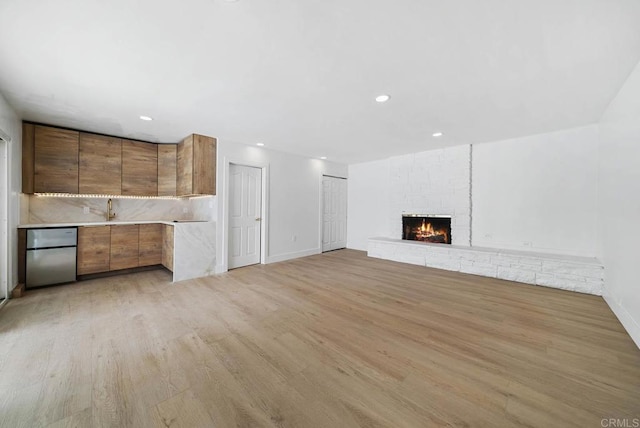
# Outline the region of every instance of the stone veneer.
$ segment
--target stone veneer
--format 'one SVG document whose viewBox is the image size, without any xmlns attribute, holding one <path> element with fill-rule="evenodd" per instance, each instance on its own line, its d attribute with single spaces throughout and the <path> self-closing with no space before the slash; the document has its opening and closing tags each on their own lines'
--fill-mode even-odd
<svg viewBox="0 0 640 428">
<path fill-rule="evenodd" d="M 602 264 L 595 258 L 580 257 L 497 249 L 428 243 L 385 238 L 370 238 L 368 246 L 368 256 L 378 258 L 429 267 L 478 275 L 488 277 L 597 295 L 602 295 L 604 269 Z"/>
</svg>

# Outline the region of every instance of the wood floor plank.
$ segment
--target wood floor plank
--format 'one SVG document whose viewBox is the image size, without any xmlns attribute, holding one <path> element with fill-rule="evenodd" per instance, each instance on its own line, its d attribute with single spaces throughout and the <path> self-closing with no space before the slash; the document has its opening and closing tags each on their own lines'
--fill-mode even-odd
<svg viewBox="0 0 640 428">
<path fill-rule="evenodd" d="M 78 337 L 71 335 L 59 338 L 52 346 L 49 365 L 42 384 L 35 411 L 36 419 L 38 425 L 46 426 L 54 422 L 91 408 L 92 404 L 92 357 L 90 349 L 86 349 L 82 346 L 82 342 L 76 342 Z"/>
<path fill-rule="evenodd" d="M 2 393 L 2 398 L 0 398 L 0 427 L 23 428 L 39 427 L 35 419 L 37 415 L 33 411 L 43 386 L 37 382 L 28 386 L 22 388 L 16 387 L 8 389 L 1 389 Z"/>
<path fill-rule="evenodd" d="M 87 409 L 71 415 L 63 419 L 61 419 L 47 426 L 47 428 L 84 428 L 92 426 L 92 408 L 87 408 Z"/>
<path fill-rule="evenodd" d="M 30 291 L 23 298 L 9 301 L 0 314 L 0 427 L 168 427 L 194 426 L 327 427 L 520 426 L 524 427 L 573 426 L 600 426 L 602 418 L 640 418 L 640 352 L 601 297 L 593 296 L 368 258 L 362 251 L 343 250 L 269 265 L 257 265 L 206 278 L 172 284 L 169 271 L 155 270 Z"/>
<path fill-rule="evenodd" d="M 158 416 L 163 425 L 167 427 L 178 428 L 204 428 L 216 426 L 211 418 L 203 404 L 198 399 L 191 390 L 187 390 L 169 399 L 158 404 L 157 407 Z"/>
</svg>

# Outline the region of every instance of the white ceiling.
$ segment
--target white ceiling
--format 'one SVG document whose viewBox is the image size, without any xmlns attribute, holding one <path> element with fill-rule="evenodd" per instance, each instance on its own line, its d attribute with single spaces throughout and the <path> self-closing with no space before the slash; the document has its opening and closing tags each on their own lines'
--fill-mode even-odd
<svg viewBox="0 0 640 428">
<path fill-rule="evenodd" d="M 324 155 L 338 162 L 357 162 L 450 145 L 491 141 L 596 123 L 640 57 L 640 0 L 270 0 L 240 0 L 232 4 L 221 0 L 0 0 L 0 91 L 25 119 L 126 137 L 173 143 L 194 132 L 242 143 L 264 142 L 267 147 L 314 157 Z M 385 92 L 393 97 L 385 104 L 376 104 L 374 97 Z M 140 114 L 154 117 L 154 122 L 139 121 Z M 430 135 L 441 130 L 446 136 L 436 139 Z"/>
</svg>

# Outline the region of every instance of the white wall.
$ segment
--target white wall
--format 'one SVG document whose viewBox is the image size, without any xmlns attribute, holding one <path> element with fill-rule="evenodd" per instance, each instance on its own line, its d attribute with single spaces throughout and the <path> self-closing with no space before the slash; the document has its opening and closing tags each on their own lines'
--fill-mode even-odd
<svg viewBox="0 0 640 428">
<path fill-rule="evenodd" d="M 367 239 L 375 236 L 386 237 L 390 236 L 388 221 L 389 215 L 389 159 L 385 160 L 349 165 L 348 196 L 347 239 L 347 248 L 367 250 Z"/>
<path fill-rule="evenodd" d="M 627 330 L 638 346 L 640 346 L 640 208 L 640 64 L 638 64 L 617 96 L 610 105 L 600 123 L 599 169 L 599 228 L 600 236 L 598 250 L 605 267 L 605 284 L 604 295 L 605 299 Z"/>
<path fill-rule="evenodd" d="M 9 160 L 9 188 L 10 192 L 9 197 L 8 215 L 9 221 L 9 240 L 8 244 L 10 260 L 10 266 L 9 289 L 12 290 L 17 284 L 18 279 L 17 270 L 17 228 L 20 218 L 21 169 L 22 135 L 21 122 L 16 114 L 13 110 L 6 102 L 4 98 L 0 94 L 0 127 L 11 139 L 8 156 Z"/>
<path fill-rule="evenodd" d="M 226 233 L 225 212 L 227 210 L 225 192 L 227 181 L 226 173 L 228 162 L 252 166 L 268 166 L 269 175 L 267 179 L 269 194 L 267 209 L 267 226 L 268 246 L 266 250 L 266 263 L 318 253 L 321 251 L 320 232 L 320 204 L 321 176 L 324 174 L 347 178 L 347 165 L 307 158 L 254 146 L 218 141 L 217 188 L 218 201 L 217 246 L 220 257 L 216 271 L 225 271 L 227 264 L 227 251 L 224 247 Z"/>
<path fill-rule="evenodd" d="M 595 257 L 597 236 L 597 181 L 598 125 L 584 127 L 473 146 L 473 210 L 472 217 L 473 245 L 475 246 L 588 256 Z"/>
</svg>

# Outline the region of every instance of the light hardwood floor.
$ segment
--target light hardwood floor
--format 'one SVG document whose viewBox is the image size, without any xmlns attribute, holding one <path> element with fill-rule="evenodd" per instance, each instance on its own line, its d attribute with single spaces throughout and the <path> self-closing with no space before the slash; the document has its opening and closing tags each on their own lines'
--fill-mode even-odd
<svg viewBox="0 0 640 428">
<path fill-rule="evenodd" d="M 158 270 L 27 292 L 24 298 L 13 300 L 0 312 L 0 427 L 222 427 L 245 426 L 335 427 L 525 426 L 542 427 L 600 427 L 602 418 L 640 418 L 640 352 L 601 298 L 367 258 L 363 252 L 344 250 L 282 263 L 239 269 L 219 276 L 171 284 L 169 272 Z"/>
</svg>

